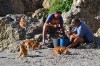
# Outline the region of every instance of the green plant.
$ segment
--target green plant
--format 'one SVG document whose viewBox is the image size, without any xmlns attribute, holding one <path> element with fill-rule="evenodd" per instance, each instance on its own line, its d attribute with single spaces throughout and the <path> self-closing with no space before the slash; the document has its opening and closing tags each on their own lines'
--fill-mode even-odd
<svg viewBox="0 0 100 66">
<path fill-rule="evenodd" d="M 73 0 L 65 0 L 63 5 L 62 8 L 64 10 L 61 10 L 65 12 L 69 11 L 72 5 Z"/>
<path fill-rule="evenodd" d="M 73 0 L 51 0 L 51 6 L 48 14 L 54 13 L 56 10 L 61 10 L 59 11 L 65 12 L 69 11 L 69 10 L 71 7 Z"/>
</svg>

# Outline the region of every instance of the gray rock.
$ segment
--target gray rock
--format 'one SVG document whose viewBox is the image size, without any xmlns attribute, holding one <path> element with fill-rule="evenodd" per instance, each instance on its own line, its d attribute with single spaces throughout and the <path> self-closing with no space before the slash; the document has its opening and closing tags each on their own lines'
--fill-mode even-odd
<svg viewBox="0 0 100 66">
<path fill-rule="evenodd" d="M 42 5 L 43 5 L 44 8 L 49 9 L 50 7 L 50 0 L 44 0 Z"/>
<path fill-rule="evenodd" d="M 48 11 L 48 10 L 44 8 L 41 8 L 37 10 L 36 9 L 35 13 L 32 14 L 32 18 L 36 19 L 40 19 L 46 16 Z"/>
<path fill-rule="evenodd" d="M 40 8 L 44 7 L 42 6 L 43 0 L 38 0 L 40 1 L 36 0 L 17 0 L 19 1 L 13 0 L 7 0 L 9 1 L 4 0 L 0 0 L 1 5 L 0 3 L 1 7 L 0 5 L 0 15 L 3 16 L 7 14 L 21 14 L 29 12 L 33 12 L 39 8 Z"/>
<path fill-rule="evenodd" d="M 93 1 L 93 0 L 73 0 L 73 3 L 70 10 L 67 13 L 64 13 L 63 17 L 65 17 L 65 20 L 66 20 L 66 16 L 70 16 L 71 14 L 74 15 L 75 17 L 80 18 L 80 20 L 81 20 L 87 23 L 89 25 L 93 32 L 96 32 L 100 26 L 100 22 L 99 19 L 94 18 L 97 16 L 99 16 L 99 11 L 100 11 L 99 8 L 100 6 L 98 4 L 100 4 L 100 0 Z M 95 4 L 95 3 L 98 3 L 98 4 Z M 95 4 L 95 5 L 92 5 L 92 4 Z M 64 15 L 66 15 L 64 16 Z M 91 5 L 92 5 L 92 6 Z M 98 11 L 97 11 L 98 10 Z M 97 13 L 98 13 L 98 14 Z M 97 25 L 98 24 L 98 25 Z"/>
<path fill-rule="evenodd" d="M 1 50 L 10 49 L 7 51 L 11 52 L 18 51 L 13 49 L 17 48 L 19 48 L 15 45 L 17 41 L 20 40 L 30 39 L 34 38 L 35 33 L 36 34 L 38 34 L 42 33 L 43 22 L 41 17 L 41 20 L 40 18 L 38 22 L 33 22 L 32 19 L 34 19 L 23 14 L 16 14 L 16 15 L 9 14 L 6 16 L 1 18 L 0 23 L 0 29 L 1 27 L 0 32 L 0 46 Z M 19 23 L 20 17 L 23 15 L 24 15 L 27 22 L 27 28 L 26 26 L 27 29 L 26 30 L 22 29 L 19 25 Z M 14 21 L 9 20 L 9 22 L 5 20 L 9 18 L 8 17 L 14 19 Z M 8 47 L 12 47 L 12 49 L 10 48 Z M 18 21 L 17 19 L 18 17 Z M 12 45 L 13 43 L 14 45 Z"/>
<path fill-rule="evenodd" d="M 97 32 L 94 34 L 96 37 L 100 37 L 100 27 Z"/>
<path fill-rule="evenodd" d="M 0 3 L 1 1 L 0 12 L 1 12 L 0 15 L 4 15 L 14 13 L 24 13 L 24 5 L 21 0 L 18 1 L 14 0 L 13 1 L 11 0 L 5 1 L 7 0 L 1 0 Z"/>
</svg>

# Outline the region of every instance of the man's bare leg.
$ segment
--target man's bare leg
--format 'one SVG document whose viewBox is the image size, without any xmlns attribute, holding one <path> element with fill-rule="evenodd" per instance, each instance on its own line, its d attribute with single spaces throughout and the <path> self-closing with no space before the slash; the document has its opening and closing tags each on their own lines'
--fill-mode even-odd
<svg viewBox="0 0 100 66">
<path fill-rule="evenodd" d="M 42 36 L 43 34 L 42 42 L 45 43 L 45 38 L 47 33 L 48 27 L 44 25 L 43 27 L 43 31 Z"/>
<path fill-rule="evenodd" d="M 84 43 L 84 39 L 79 37 L 80 36 L 74 35 L 73 34 L 70 38 L 70 42 L 71 41 L 74 39 L 73 43 L 68 46 L 68 48 L 72 48 L 78 45 L 78 43 Z"/>
<path fill-rule="evenodd" d="M 70 35 L 70 42 L 72 42 L 75 38 L 73 35 Z"/>
</svg>

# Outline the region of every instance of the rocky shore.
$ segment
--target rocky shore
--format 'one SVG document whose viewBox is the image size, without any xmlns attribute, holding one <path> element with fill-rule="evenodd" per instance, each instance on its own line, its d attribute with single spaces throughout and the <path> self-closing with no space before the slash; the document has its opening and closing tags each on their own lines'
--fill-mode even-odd
<svg viewBox="0 0 100 66">
<path fill-rule="evenodd" d="M 100 66 L 100 59 L 99 61 L 100 57 L 100 49 L 69 49 L 70 53 L 71 54 L 65 55 L 55 56 L 53 52 L 53 49 L 51 48 L 47 48 L 49 49 L 43 49 L 32 51 L 30 53 L 28 57 L 21 59 L 19 59 L 17 58 L 18 52 L 14 53 L 0 52 L 0 66 Z"/>
<path fill-rule="evenodd" d="M 64 12 L 63 11 L 62 16 L 64 20 L 64 26 L 66 29 L 66 30 L 68 29 L 70 20 L 68 20 L 69 16 L 71 18 L 73 18 L 73 15 L 88 24 L 93 32 L 94 32 L 95 40 L 95 42 L 87 45 L 80 46 L 79 48 L 73 49 L 69 49 L 70 53 L 67 55 L 65 55 L 55 56 L 53 52 L 53 48 L 48 48 L 31 51 L 26 58 L 20 59 L 17 58 L 19 52 L 19 48 L 20 44 L 27 39 L 32 39 L 41 37 L 43 25 L 45 21 L 47 14 L 49 8 L 50 10 L 50 0 L 17 0 L 11 0 L 5 1 L 7 0 L 1 0 L 0 3 L 0 40 L 0 66 L 100 66 L 100 29 L 100 0 L 73 0 L 73 2 L 71 8 L 68 12 Z M 21 17 L 21 16 L 25 16 L 25 18 L 27 22 L 27 30 L 23 30 L 19 25 L 19 21 Z M 40 41 L 41 43 L 41 38 Z M 49 42 L 48 40 L 47 42 Z"/>
</svg>

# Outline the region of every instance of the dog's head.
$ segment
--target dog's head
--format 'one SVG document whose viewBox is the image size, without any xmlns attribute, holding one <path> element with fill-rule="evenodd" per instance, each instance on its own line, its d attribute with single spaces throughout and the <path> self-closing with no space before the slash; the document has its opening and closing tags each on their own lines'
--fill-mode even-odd
<svg viewBox="0 0 100 66">
<path fill-rule="evenodd" d="M 20 45 L 20 50 L 24 51 L 28 51 L 26 49 L 26 46 L 23 44 Z"/>
<path fill-rule="evenodd" d="M 60 51 L 62 52 L 60 53 L 67 54 L 69 53 L 68 48 L 67 48 L 63 46 L 64 47 L 61 47 Z"/>
<path fill-rule="evenodd" d="M 65 51 L 66 47 L 62 46 L 60 49 L 61 52 L 63 53 Z"/>
<path fill-rule="evenodd" d="M 61 52 L 61 48 L 62 47 L 58 46 L 54 48 L 54 53 L 57 55 L 61 55 L 62 53 Z"/>
<path fill-rule="evenodd" d="M 29 40 L 29 39 L 25 41 L 25 44 L 28 45 L 32 45 L 37 44 L 37 41 L 35 40 Z"/>
</svg>

